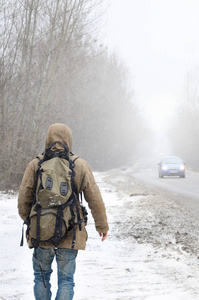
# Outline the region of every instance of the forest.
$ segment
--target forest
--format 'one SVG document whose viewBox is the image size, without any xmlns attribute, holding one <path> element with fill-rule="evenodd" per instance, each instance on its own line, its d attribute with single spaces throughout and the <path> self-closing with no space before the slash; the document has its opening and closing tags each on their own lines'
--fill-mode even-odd
<svg viewBox="0 0 199 300">
<path fill-rule="evenodd" d="M 100 32 L 102 25 L 103 8 L 101 0 L 56 0 L 2 0 L 0 4 L 0 131 L 1 138 L 0 151 L 0 161 L 1 169 L 0 190 L 18 189 L 25 169 L 29 161 L 44 151 L 44 141 L 49 125 L 56 122 L 65 123 L 71 128 L 73 135 L 73 152 L 88 161 L 93 170 L 101 171 L 124 165 L 134 156 L 139 139 L 146 135 L 143 120 L 134 101 L 134 91 L 128 69 L 120 57 L 115 53 L 110 51 L 101 41 Z"/>
</svg>

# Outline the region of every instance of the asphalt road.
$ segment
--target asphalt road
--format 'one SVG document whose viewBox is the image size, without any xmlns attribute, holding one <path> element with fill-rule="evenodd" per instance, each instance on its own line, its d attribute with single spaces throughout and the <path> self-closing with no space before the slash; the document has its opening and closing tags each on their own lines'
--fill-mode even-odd
<svg viewBox="0 0 199 300">
<path fill-rule="evenodd" d="M 199 173 L 197 173 L 186 171 L 186 178 L 173 177 L 169 177 L 159 178 L 157 169 L 146 169 L 142 168 L 133 173 L 133 177 L 144 183 L 145 185 L 149 186 L 153 189 L 176 201 L 176 202 L 185 206 L 191 210 L 193 214 L 199 218 Z"/>
</svg>

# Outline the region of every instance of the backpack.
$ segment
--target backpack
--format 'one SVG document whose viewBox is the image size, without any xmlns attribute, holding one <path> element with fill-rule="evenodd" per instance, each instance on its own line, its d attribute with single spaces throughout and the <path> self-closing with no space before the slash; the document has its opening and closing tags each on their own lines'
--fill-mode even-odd
<svg viewBox="0 0 199 300">
<path fill-rule="evenodd" d="M 74 248 L 76 235 L 76 227 L 79 226 L 79 231 L 83 222 L 87 223 L 87 213 L 85 207 L 81 206 L 80 207 L 82 211 L 81 215 L 78 204 L 79 202 L 79 196 L 74 185 L 75 172 L 74 171 L 75 161 L 78 157 L 74 155 L 70 152 L 65 144 L 60 141 L 56 141 L 49 146 L 45 151 L 44 159 L 40 159 L 38 165 L 39 167 L 36 173 L 36 185 L 34 199 L 31 209 L 26 234 L 28 240 L 30 239 L 31 243 L 34 248 L 38 247 L 40 242 L 45 243 L 52 243 L 56 248 L 63 237 L 66 237 L 69 231 L 73 229 L 73 239 L 71 248 Z M 61 143 L 64 148 L 64 151 L 52 151 L 51 148 L 57 143 Z"/>
</svg>

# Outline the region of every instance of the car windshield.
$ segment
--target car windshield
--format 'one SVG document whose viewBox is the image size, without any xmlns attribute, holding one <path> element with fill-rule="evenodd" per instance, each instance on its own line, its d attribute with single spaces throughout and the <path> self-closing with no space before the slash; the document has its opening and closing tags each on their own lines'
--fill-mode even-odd
<svg viewBox="0 0 199 300">
<path fill-rule="evenodd" d="M 181 159 L 177 157 L 167 157 L 162 159 L 162 163 L 169 164 L 178 164 L 182 163 L 182 159 Z"/>
</svg>

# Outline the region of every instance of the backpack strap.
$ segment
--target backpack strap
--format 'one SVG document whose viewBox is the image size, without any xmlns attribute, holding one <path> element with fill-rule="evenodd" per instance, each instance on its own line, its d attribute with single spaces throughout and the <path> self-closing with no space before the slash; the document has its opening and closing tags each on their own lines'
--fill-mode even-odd
<svg viewBox="0 0 199 300">
<path fill-rule="evenodd" d="M 36 249 L 39 245 L 40 237 L 40 225 L 41 211 L 41 207 L 42 206 L 38 205 L 37 214 L 37 236 L 36 245 Z"/>
<path fill-rule="evenodd" d="M 40 162 L 44 157 L 44 154 L 40 154 L 42 155 L 37 155 L 36 158 L 39 159 Z"/>
<path fill-rule="evenodd" d="M 73 155 L 73 161 L 72 159 L 73 163 L 80 157 Z M 74 157 L 75 157 L 75 158 L 74 159 Z"/>
<path fill-rule="evenodd" d="M 74 162 L 80 157 L 76 155 L 75 155 L 71 150 L 70 153 L 70 159 Z"/>
</svg>

